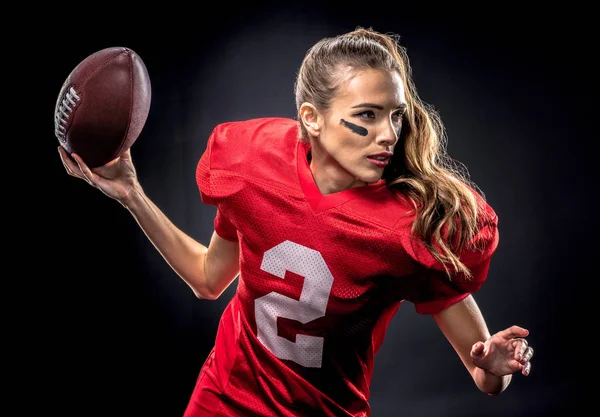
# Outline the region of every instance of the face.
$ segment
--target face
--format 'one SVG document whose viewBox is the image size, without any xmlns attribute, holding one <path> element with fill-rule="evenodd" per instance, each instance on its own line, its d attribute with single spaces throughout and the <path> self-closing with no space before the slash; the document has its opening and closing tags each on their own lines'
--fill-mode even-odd
<svg viewBox="0 0 600 417">
<path fill-rule="evenodd" d="M 314 177 L 323 184 L 328 184 L 330 191 L 338 191 L 342 189 L 368 184 L 380 180 L 397 143 L 402 125 L 402 117 L 406 109 L 404 85 L 399 73 L 368 69 L 355 73 L 345 83 L 332 101 L 330 109 L 319 117 L 318 136 L 314 140 L 313 161 L 311 165 L 314 173 L 319 174 L 320 178 Z"/>
</svg>

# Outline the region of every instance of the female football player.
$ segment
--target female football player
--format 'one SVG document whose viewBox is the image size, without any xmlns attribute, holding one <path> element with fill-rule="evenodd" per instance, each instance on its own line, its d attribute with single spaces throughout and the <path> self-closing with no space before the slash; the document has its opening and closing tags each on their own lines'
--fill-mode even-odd
<svg viewBox="0 0 600 417">
<path fill-rule="evenodd" d="M 143 191 L 129 152 L 101 167 L 89 169 L 78 155 L 58 150 L 68 174 L 84 180 L 125 206 L 166 261 L 200 299 L 215 300 L 239 276 L 238 286 L 221 317 L 214 346 L 201 369 L 184 417 L 249 416 L 298 417 L 370 416 L 369 397 L 374 358 L 383 341 L 387 325 L 403 302 L 412 302 L 418 313 L 432 315 L 479 389 L 493 396 L 505 391 L 514 373 L 530 374 L 533 349 L 527 342 L 528 330 L 515 325 L 491 334 L 473 296 L 485 281 L 498 241 L 498 217 L 479 191 L 445 154 L 443 125 L 437 114 L 420 99 L 412 80 L 408 57 L 397 37 L 363 28 L 317 42 L 304 57 L 295 85 L 297 118 L 269 117 L 224 123 L 214 127 L 196 169 L 196 179 L 202 201 L 217 206 L 212 239 L 204 246 L 176 227 Z"/>
</svg>

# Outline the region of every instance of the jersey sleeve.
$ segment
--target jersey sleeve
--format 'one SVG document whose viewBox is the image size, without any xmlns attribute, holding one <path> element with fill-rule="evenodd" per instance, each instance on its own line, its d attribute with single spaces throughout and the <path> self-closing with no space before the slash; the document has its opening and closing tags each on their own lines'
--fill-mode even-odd
<svg viewBox="0 0 600 417">
<path fill-rule="evenodd" d="M 212 175 L 211 169 L 214 143 L 218 135 L 219 129 L 215 128 L 209 137 L 206 148 L 199 160 L 196 170 L 196 180 L 202 202 L 216 206 L 217 210 L 213 223 L 215 232 L 222 238 L 233 242 L 238 241 L 237 231 L 235 227 L 224 213 L 222 208 L 225 194 L 219 190 L 219 185 L 221 181 L 218 181 L 218 176 Z M 217 181 L 214 180 L 217 176 Z"/>
<path fill-rule="evenodd" d="M 211 162 L 211 149 L 214 139 L 215 132 L 214 129 L 208 139 L 206 149 L 200 158 L 196 168 L 196 182 L 200 193 L 201 201 L 205 203 L 205 204 L 216 205 L 216 201 L 212 197 L 210 176 Z"/>
<path fill-rule="evenodd" d="M 487 278 L 492 257 L 498 245 L 499 240 L 498 225 L 498 217 L 491 207 L 484 202 L 486 216 L 480 216 L 478 231 L 463 251 L 459 254 L 459 258 L 471 272 L 472 276 L 468 277 L 461 272 L 448 277 L 442 264 L 436 260 L 422 242 L 412 239 L 410 254 L 417 262 L 417 272 L 409 277 L 408 290 L 405 299 L 413 303 L 418 314 L 434 314 L 462 300 L 472 293 L 478 291 Z"/>
<path fill-rule="evenodd" d="M 234 242 L 238 241 L 237 229 L 235 227 L 219 209 L 217 209 L 217 213 L 214 219 L 214 229 L 217 234 L 222 238 L 229 241 Z"/>
</svg>

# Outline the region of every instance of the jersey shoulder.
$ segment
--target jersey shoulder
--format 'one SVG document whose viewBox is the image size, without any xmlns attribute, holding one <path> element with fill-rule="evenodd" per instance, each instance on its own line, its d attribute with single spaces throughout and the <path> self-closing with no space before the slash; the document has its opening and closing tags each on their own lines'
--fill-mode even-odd
<svg viewBox="0 0 600 417">
<path fill-rule="evenodd" d="M 206 148 L 199 160 L 196 169 L 196 181 L 205 202 L 215 204 L 217 196 L 221 198 L 244 186 L 247 181 L 272 185 L 289 186 L 291 179 L 296 178 L 295 163 L 296 148 L 298 141 L 298 122 L 292 119 L 280 117 L 267 117 L 221 123 L 214 128 L 209 136 Z"/>
<path fill-rule="evenodd" d="M 295 155 L 294 151 L 297 142 L 298 124 L 294 119 L 270 117 L 228 122 L 217 125 L 213 130 L 208 140 L 207 150 L 210 154 L 210 169 L 232 171 L 242 175 L 250 176 L 255 175 L 262 176 L 270 172 L 277 173 L 282 164 L 289 163 Z"/>
</svg>

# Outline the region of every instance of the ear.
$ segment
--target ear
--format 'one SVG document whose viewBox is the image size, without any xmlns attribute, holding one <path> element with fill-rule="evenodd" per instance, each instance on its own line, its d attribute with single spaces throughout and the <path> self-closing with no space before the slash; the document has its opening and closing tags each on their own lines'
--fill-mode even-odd
<svg viewBox="0 0 600 417">
<path fill-rule="evenodd" d="M 319 132 L 321 127 L 322 119 L 319 112 L 313 104 L 305 102 L 301 105 L 299 114 L 300 114 L 301 121 L 307 130 L 310 136 L 316 137 L 319 136 Z"/>
</svg>

